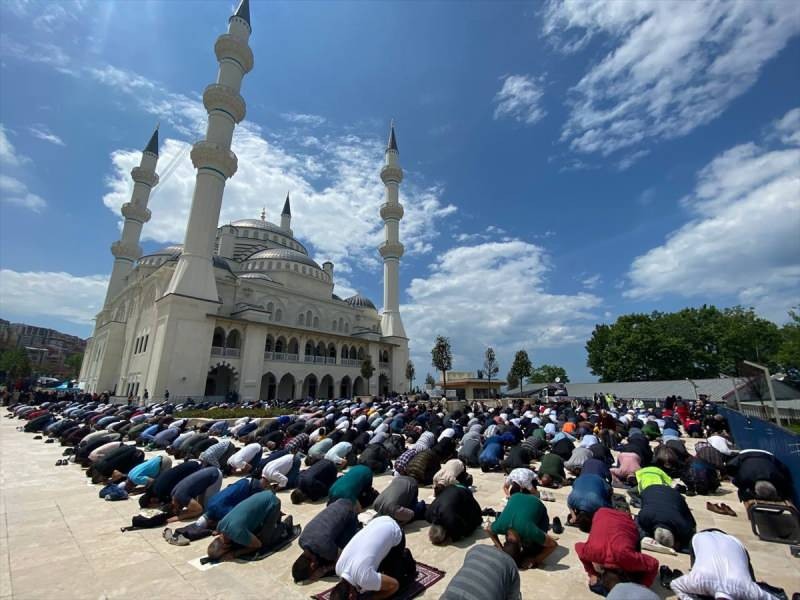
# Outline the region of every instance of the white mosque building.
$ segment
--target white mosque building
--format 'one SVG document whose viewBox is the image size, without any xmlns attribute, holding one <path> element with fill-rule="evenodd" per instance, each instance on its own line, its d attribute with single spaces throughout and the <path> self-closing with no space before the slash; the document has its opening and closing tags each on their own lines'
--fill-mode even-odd
<svg viewBox="0 0 800 600">
<path fill-rule="evenodd" d="M 122 206 L 123 225 L 121 239 L 111 246 L 114 263 L 103 308 L 97 315 L 94 332 L 88 343 L 79 381 L 87 392 L 110 392 L 116 395 L 161 398 L 168 389 L 171 397 L 220 397 L 235 392 L 241 401 L 305 398 L 334 398 L 407 391 L 408 342 L 399 312 L 399 262 L 404 250 L 399 240 L 399 221 L 404 216 L 398 189 L 403 176 L 393 126 L 380 175 L 387 192 L 380 213 L 385 225 L 385 240 L 378 249 L 384 261 L 383 311 L 359 294 L 343 300 L 334 294 L 334 265 L 328 261 L 319 266 L 292 233 L 290 199 L 287 194 L 279 225 L 267 221 L 263 211 L 260 219 L 243 219 L 218 227 L 225 183 L 237 171 L 237 158 L 230 148 L 234 127 L 245 117 L 245 102 L 240 93 L 242 80 L 254 65 L 253 54 L 248 44 L 251 30 L 248 0 L 243 0 L 214 46 L 219 64 L 218 81 L 204 89 L 203 100 L 208 113 L 207 137 L 194 145 L 190 156 L 198 172 L 184 242 L 143 256 L 139 243 L 142 229 L 152 216 L 147 207 L 151 190 L 157 183 L 158 129 L 153 134 L 142 155 L 141 162 L 131 173 L 134 185 L 130 202 Z M 361 364 L 369 356 L 376 371 L 368 381 L 361 374 Z"/>
</svg>

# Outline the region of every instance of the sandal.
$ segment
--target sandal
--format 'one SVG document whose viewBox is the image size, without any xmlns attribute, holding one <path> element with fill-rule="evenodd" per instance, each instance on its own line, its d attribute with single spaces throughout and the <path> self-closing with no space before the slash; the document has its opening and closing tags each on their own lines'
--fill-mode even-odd
<svg viewBox="0 0 800 600">
<path fill-rule="evenodd" d="M 729 516 L 736 517 L 737 517 L 737 513 L 728 505 L 724 503 L 719 503 L 718 506 L 722 511 Z"/>
<path fill-rule="evenodd" d="M 711 502 L 707 502 L 706 505 L 707 510 L 711 511 L 711 512 L 725 516 L 729 516 L 728 513 L 717 504 L 712 504 Z"/>
</svg>

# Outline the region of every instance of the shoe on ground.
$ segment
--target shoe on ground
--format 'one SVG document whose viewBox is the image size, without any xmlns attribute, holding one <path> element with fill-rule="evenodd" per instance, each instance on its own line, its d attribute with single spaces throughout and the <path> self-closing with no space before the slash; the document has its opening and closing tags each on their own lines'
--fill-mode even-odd
<svg viewBox="0 0 800 600">
<path fill-rule="evenodd" d="M 564 532 L 564 528 L 559 517 L 553 517 L 552 528 L 553 533 L 559 535 Z"/>
<path fill-rule="evenodd" d="M 671 589 L 670 586 L 671 582 L 674 578 L 674 574 L 671 568 L 666 565 L 661 565 L 659 569 L 659 578 L 660 584 L 663 588 L 667 589 Z"/>
</svg>

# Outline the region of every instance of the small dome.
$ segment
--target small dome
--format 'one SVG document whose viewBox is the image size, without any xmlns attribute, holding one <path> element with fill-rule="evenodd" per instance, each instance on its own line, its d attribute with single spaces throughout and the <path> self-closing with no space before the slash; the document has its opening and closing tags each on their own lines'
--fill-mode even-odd
<svg viewBox="0 0 800 600">
<path fill-rule="evenodd" d="M 163 255 L 170 256 L 179 255 L 183 250 L 183 246 L 180 244 L 176 244 L 167 246 L 149 254 L 143 256 L 142 258 L 149 256 L 156 256 Z"/>
<path fill-rule="evenodd" d="M 249 256 L 245 261 L 258 260 L 282 260 L 296 262 L 310 266 L 321 270 L 321 267 L 312 259 L 306 255 L 300 252 L 286 248 L 272 248 L 259 251 Z"/>
<path fill-rule="evenodd" d="M 332 295 L 332 299 L 335 300 L 339 301 L 343 301 L 341 297 L 340 297 L 334 293 Z"/>
<path fill-rule="evenodd" d="M 356 308 L 367 308 L 377 310 L 373 302 L 364 296 L 357 294 L 353 296 L 346 299 L 345 300 L 348 304 Z"/>
</svg>

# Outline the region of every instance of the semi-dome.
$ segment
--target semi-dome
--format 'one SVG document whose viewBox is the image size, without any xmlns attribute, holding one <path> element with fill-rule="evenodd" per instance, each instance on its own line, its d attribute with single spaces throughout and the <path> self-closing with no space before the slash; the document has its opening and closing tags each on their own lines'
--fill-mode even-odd
<svg viewBox="0 0 800 600">
<path fill-rule="evenodd" d="M 166 246 L 151 253 L 144 255 L 142 258 L 149 256 L 155 256 L 164 255 L 171 256 L 182 253 L 184 247 L 180 244 L 175 244 Z"/>
<path fill-rule="evenodd" d="M 369 308 L 375 310 L 377 310 L 373 302 L 369 299 L 359 294 L 350 297 L 345 300 L 348 304 L 356 308 Z"/>
<path fill-rule="evenodd" d="M 321 267 L 312 259 L 308 256 L 298 251 L 286 248 L 272 248 L 259 251 L 251 255 L 246 259 L 247 261 L 256 260 L 281 260 L 301 263 L 321 270 Z"/>
</svg>

